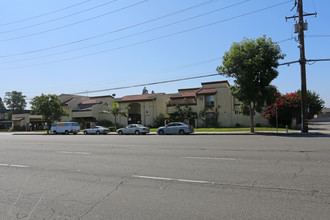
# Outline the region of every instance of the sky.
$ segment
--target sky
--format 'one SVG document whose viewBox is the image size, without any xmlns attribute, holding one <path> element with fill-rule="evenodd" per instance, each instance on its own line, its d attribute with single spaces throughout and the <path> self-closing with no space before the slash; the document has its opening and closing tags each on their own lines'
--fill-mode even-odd
<svg viewBox="0 0 330 220">
<path fill-rule="evenodd" d="M 34 97 L 42 94 L 78 94 L 90 96 L 113 95 L 117 97 L 142 93 L 143 84 L 188 78 L 192 79 L 146 86 L 149 91 L 171 93 L 175 93 L 178 89 L 200 87 L 202 82 L 227 80 L 233 85 L 233 79 L 218 75 L 215 68 L 222 64 L 222 58 L 225 52 L 229 50 L 233 42 L 240 42 L 243 38 L 256 39 L 264 35 L 278 43 L 286 57 L 280 63 L 295 61 L 299 59 L 299 52 L 297 34 L 293 33 L 293 26 L 296 21 L 292 19 L 286 21 L 285 16 L 297 15 L 296 9 L 291 10 L 294 6 L 294 0 L 129 0 L 56 0 L 51 1 L 37 0 L 0 1 L 0 74 L 1 78 L 0 97 L 4 98 L 6 92 L 18 91 L 27 97 L 28 102 Z M 309 29 L 305 32 L 306 59 L 330 59 L 330 0 L 304 0 L 304 12 L 309 13 L 317 12 L 317 16 L 306 17 Z M 330 62 L 307 63 L 307 89 L 317 92 L 325 102 L 326 107 L 330 107 L 329 74 Z M 283 94 L 293 92 L 301 88 L 300 68 L 299 63 L 278 67 L 279 75 L 272 83 Z M 212 74 L 217 75 L 199 78 L 193 78 Z M 121 87 L 132 87 L 123 89 L 115 89 Z"/>
</svg>

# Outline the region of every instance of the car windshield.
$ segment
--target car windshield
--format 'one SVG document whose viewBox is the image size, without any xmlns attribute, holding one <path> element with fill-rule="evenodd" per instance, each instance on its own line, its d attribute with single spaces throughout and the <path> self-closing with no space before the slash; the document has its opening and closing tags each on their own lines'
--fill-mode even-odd
<svg viewBox="0 0 330 220">
<path fill-rule="evenodd" d="M 137 127 L 145 127 L 143 125 L 139 124 L 137 124 Z"/>
</svg>

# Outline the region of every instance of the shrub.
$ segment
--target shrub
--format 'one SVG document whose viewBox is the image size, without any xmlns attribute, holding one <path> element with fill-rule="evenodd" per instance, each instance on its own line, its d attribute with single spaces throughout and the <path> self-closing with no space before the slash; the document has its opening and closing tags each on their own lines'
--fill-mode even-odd
<svg viewBox="0 0 330 220">
<path fill-rule="evenodd" d="M 108 127 L 112 127 L 114 125 L 111 121 L 107 120 L 101 120 L 96 123 L 98 126 Z"/>
<path fill-rule="evenodd" d="M 284 128 L 287 124 L 290 128 L 292 121 L 292 119 L 297 117 L 299 114 L 300 100 L 300 96 L 294 93 L 293 93 L 282 95 L 280 98 L 279 97 L 275 104 L 268 106 L 263 113 L 263 116 L 268 120 L 271 125 L 276 126 L 276 115 L 277 117 L 279 126 Z"/>
<path fill-rule="evenodd" d="M 157 128 L 165 125 L 165 117 L 161 112 L 155 119 L 153 125 L 154 128 Z"/>
<path fill-rule="evenodd" d="M 26 127 L 24 126 L 14 126 L 14 127 L 12 131 L 26 131 Z"/>
</svg>

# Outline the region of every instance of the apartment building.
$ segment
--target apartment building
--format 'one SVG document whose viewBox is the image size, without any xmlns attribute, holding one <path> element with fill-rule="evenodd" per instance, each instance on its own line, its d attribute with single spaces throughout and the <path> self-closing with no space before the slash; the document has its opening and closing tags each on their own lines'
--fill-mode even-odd
<svg viewBox="0 0 330 220">
<path fill-rule="evenodd" d="M 106 109 L 105 103 L 111 103 L 113 100 L 119 103 L 120 107 L 127 109 L 128 117 L 118 116 L 117 123 L 124 125 L 135 123 L 140 123 L 148 126 L 152 126 L 155 118 L 161 114 L 167 116 L 173 113 L 176 105 L 182 106 L 187 105 L 198 115 L 197 119 L 186 122 L 197 127 L 211 127 L 218 126 L 222 127 L 249 126 L 250 121 L 249 117 L 243 116 L 240 111 L 240 103 L 230 93 L 229 85 L 228 81 L 216 81 L 214 82 L 207 82 L 201 83 L 201 87 L 195 88 L 191 88 L 179 89 L 177 93 L 170 94 L 162 93 L 135 95 L 130 95 L 119 98 L 115 98 L 111 96 L 96 96 L 92 97 L 64 94 L 60 95 L 62 106 L 70 115 L 62 118 L 62 121 L 77 121 L 84 127 L 92 127 L 97 121 L 104 120 L 115 121 L 114 116 L 110 114 L 105 113 Z M 268 122 L 262 115 L 256 114 L 255 119 L 255 123 L 263 126 L 267 126 Z"/>
</svg>

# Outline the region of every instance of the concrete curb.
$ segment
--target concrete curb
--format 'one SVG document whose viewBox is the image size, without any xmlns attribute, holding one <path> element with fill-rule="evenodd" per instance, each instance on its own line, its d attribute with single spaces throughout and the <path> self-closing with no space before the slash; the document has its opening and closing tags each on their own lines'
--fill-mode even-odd
<svg viewBox="0 0 330 220">
<path fill-rule="evenodd" d="M 291 131 L 287 133 L 282 131 L 277 133 L 275 130 L 274 132 L 268 131 L 261 132 L 263 131 L 261 131 L 253 133 L 243 131 L 245 132 L 196 132 L 190 135 L 194 136 L 197 135 L 262 135 L 291 136 L 326 136 L 330 135 L 330 133 L 320 132 L 316 132 L 312 131 L 308 133 L 302 133 L 299 131 Z M 53 134 L 49 134 L 42 132 L 8 132 L 2 134 L 15 135 L 50 135 L 54 136 Z M 120 136 L 115 132 L 111 132 L 107 135 L 116 135 Z M 151 132 L 146 136 L 151 135 L 157 135 L 157 133 L 155 132 Z M 85 135 L 81 132 L 76 135 Z M 57 135 L 61 135 L 63 134 L 59 134 Z M 69 134 L 72 135 L 74 134 Z"/>
</svg>

